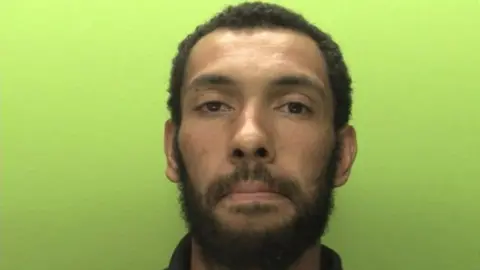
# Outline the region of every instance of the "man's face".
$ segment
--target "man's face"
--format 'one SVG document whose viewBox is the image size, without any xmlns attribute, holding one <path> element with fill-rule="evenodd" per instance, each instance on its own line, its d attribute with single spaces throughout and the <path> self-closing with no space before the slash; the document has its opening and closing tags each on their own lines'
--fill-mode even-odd
<svg viewBox="0 0 480 270">
<path fill-rule="evenodd" d="M 183 211 L 191 233 L 207 255 L 226 264 L 236 265 L 261 264 L 262 258 L 279 256 L 278 263 L 282 260 L 292 260 L 317 240 L 323 233 L 332 205 L 331 199 L 334 186 L 342 185 L 345 181 L 354 156 L 354 133 L 352 127 L 336 132 L 333 126 L 334 101 L 328 82 L 327 70 L 321 53 L 313 40 L 301 34 L 285 30 L 218 30 L 202 38 L 192 49 L 186 69 L 181 105 L 182 121 L 180 126 L 176 127 L 169 121 L 166 126 L 166 145 L 168 161 L 167 176 L 180 185 Z M 263 262 L 272 266 L 276 263 L 270 260 Z"/>
</svg>

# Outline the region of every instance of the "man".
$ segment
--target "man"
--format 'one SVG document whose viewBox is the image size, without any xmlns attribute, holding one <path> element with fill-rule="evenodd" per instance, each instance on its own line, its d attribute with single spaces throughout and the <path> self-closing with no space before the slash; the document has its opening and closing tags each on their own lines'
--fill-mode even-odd
<svg viewBox="0 0 480 270">
<path fill-rule="evenodd" d="M 325 230 L 333 205 L 333 190 L 346 182 L 356 155 L 356 140 L 354 128 L 348 124 L 351 108 L 351 81 L 339 48 L 333 40 L 299 15 L 278 5 L 253 2 L 228 7 L 199 27 L 181 43 L 171 71 L 168 105 L 172 116 L 165 124 L 165 152 L 167 159 L 166 176 L 179 187 L 182 210 L 189 231 L 173 253 L 168 270 L 288 270 L 341 270 L 340 258 L 334 251 L 318 243 Z"/>
</svg>

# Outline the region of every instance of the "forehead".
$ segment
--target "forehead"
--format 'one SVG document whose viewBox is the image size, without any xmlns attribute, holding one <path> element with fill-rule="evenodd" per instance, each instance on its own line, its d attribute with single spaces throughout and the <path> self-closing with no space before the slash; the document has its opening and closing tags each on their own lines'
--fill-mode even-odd
<svg viewBox="0 0 480 270">
<path fill-rule="evenodd" d="M 321 52 L 314 41 L 306 35 L 289 30 L 281 29 L 250 29 L 242 30 L 218 29 L 204 37 L 193 47 L 187 64 L 185 78 L 186 82 L 191 79 L 203 73 L 223 73 L 227 75 L 234 75 L 243 79 L 253 80 L 281 74 L 296 73 L 302 73 L 308 76 L 318 78 L 326 87 L 328 83 L 328 77 L 325 63 Z"/>
</svg>

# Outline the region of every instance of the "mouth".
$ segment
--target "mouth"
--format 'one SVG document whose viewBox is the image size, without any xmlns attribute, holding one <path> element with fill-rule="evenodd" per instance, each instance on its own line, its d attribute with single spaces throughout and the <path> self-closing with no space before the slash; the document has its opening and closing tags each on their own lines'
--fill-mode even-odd
<svg viewBox="0 0 480 270">
<path fill-rule="evenodd" d="M 253 202 L 268 201 L 274 200 L 285 199 L 283 195 L 279 194 L 276 190 L 261 182 L 247 181 L 243 181 L 232 188 L 231 192 L 227 194 L 224 198 L 234 202 L 243 203 Z"/>
<path fill-rule="evenodd" d="M 239 183 L 233 187 L 231 193 L 238 194 L 242 194 L 261 193 L 276 193 L 274 189 L 270 187 L 266 184 L 262 182 L 254 181 L 244 181 Z"/>
</svg>

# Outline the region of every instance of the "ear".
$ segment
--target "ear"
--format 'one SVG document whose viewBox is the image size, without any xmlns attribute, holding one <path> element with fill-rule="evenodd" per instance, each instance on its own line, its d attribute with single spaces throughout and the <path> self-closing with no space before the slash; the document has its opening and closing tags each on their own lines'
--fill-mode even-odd
<svg viewBox="0 0 480 270">
<path fill-rule="evenodd" d="M 335 186 L 340 187 L 346 183 L 350 175 L 352 167 L 356 157 L 357 151 L 357 147 L 356 132 L 353 126 L 347 125 L 337 134 L 340 145 L 340 148 L 338 154 L 339 160 L 338 158 L 337 171 L 335 181 Z"/>
<path fill-rule="evenodd" d="M 175 142 L 175 137 L 177 129 L 176 125 L 170 120 L 166 120 L 164 128 L 164 150 L 167 161 L 167 164 L 165 173 L 168 179 L 173 182 L 177 183 L 179 181 L 178 166 L 175 154 L 174 144 Z"/>
</svg>

